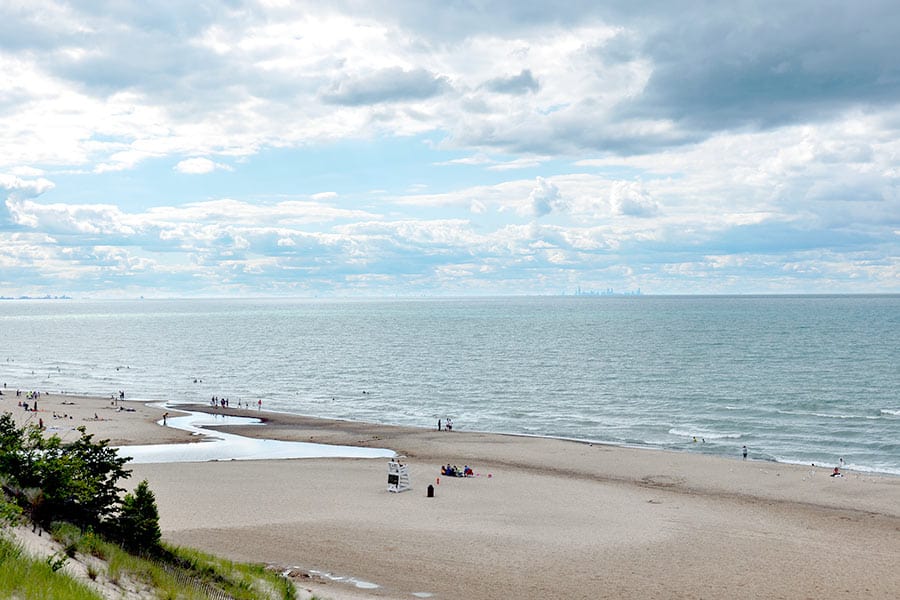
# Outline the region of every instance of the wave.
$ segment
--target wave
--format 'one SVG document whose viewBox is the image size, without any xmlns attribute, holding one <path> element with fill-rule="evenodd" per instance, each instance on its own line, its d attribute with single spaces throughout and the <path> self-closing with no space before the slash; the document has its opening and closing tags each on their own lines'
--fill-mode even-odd
<svg viewBox="0 0 900 600">
<path fill-rule="evenodd" d="M 775 412 L 779 414 L 798 416 L 808 416 L 821 418 L 838 419 L 844 420 L 857 419 L 874 420 L 881 417 L 877 415 L 850 415 L 826 413 L 821 413 L 800 411 L 776 410 Z M 888 414 L 893 414 L 900 415 L 900 410 L 892 412 L 890 410 L 882 409 L 881 411 L 881 415 Z"/>
<path fill-rule="evenodd" d="M 691 430 L 687 430 L 675 428 L 668 429 L 668 434 L 686 437 L 701 437 L 705 439 L 740 439 L 743 435 L 740 433 L 718 433 L 705 431 L 701 429 Z"/>
<path fill-rule="evenodd" d="M 880 412 L 881 415 L 900 416 L 900 409 L 881 409 Z"/>
</svg>

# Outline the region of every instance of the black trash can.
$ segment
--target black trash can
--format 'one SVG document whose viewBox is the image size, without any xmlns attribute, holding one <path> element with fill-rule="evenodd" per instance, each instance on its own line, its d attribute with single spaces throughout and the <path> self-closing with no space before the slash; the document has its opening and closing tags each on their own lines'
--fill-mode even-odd
<svg viewBox="0 0 900 600">
<path fill-rule="evenodd" d="M 427 497 L 429 498 L 433 498 L 434 496 L 434 486 L 429 484 L 427 488 Z"/>
</svg>

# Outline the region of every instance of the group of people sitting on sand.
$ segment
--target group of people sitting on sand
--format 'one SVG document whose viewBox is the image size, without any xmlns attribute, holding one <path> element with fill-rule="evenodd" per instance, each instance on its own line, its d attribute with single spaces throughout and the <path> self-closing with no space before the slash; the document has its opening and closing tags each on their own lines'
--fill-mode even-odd
<svg viewBox="0 0 900 600">
<path fill-rule="evenodd" d="M 441 467 L 441 475 L 452 477 L 469 477 L 474 476 L 474 471 L 467 465 L 462 469 L 454 465 L 452 466 L 448 463 L 447 465 Z"/>
</svg>

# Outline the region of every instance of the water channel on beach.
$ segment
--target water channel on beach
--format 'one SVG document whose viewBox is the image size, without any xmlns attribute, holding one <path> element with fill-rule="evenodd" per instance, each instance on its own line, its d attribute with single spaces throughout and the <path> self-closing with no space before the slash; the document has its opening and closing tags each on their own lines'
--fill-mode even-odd
<svg viewBox="0 0 900 600">
<path fill-rule="evenodd" d="M 197 436 L 202 436 L 202 440 L 195 443 L 132 445 L 118 447 L 119 455 L 131 458 L 133 463 L 161 463 L 239 460 L 292 459 L 301 458 L 390 458 L 396 455 L 394 451 L 388 449 L 345 446 L 251 438 L 209 429 L 206 427 L 227 425 L 264 426 L 261 420 L 256 418 L 216 415 L 190 411 L 189 415 L 167 418 L 165 426 L 187 431 Z M 161 419 L 158 424 L 164 425 Z"/>
</svg>

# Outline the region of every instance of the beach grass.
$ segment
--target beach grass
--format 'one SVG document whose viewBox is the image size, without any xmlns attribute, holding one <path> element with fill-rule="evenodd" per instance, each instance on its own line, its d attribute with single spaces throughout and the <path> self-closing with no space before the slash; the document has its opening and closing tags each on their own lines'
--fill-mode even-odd
<svg viewBox="0 0 900 600">
<path fill-rule="evenodd" d="M 16 598 L 22 600 L 44 600 L 48 598 L 65 598 L 69 600 L 102 600 L 102 596 L 92 590 L 69 575 L 54 569 L 53 561 L 43 560 L 27 556 L 19 545 L 7 538 L 0 536 L 0 596 L 7 598 Z"/>
<path fill-rule="evenodd" d="M 70 524 L 55 524 L 52 535 L 61 545 L 60 552 L 43 559 L 29 556 L 17 542 L 0 535 L 0 597 L 21 600 L 44 600 L 56 598 L 71 600 L 102 600 L 104 596 L 62 569 L 68 560 L 77 558 L 78 554 L 93 556 L 105 566 L 88 565 L 86 571 L 90 580 L 105 579 L 118 588 L 141 588 L 156 597 L 175 600 L 207 600 L 220 597 L 223 592 L 235 600 L 296 600 L 296 590 L 289 580 L 259 565 L 245 564 L 217 558 L 205 553 L 185 548 L 166 548 L 161 559 L 135 556 L 89 532 L 83 533 Z"/>
<path fill-rule="evenodd" d="M 164 545 L 158 555 L 146 557 L 137 556 L 128 552 L 116 544 L 104 540 L 90 531 L 84 532 L 69 524 L 61 523 L 54 526 L 53 537 L 62 544 L 67 553 L 80 553 L 98 558 L 106 563 L 106 577 L 115 584 L 128 580 L 140 583 L 155 590 L 159 597 L 189 600 L 202 600 L 213 597 L 222 592 L 237 600 L 253 600 L 261 598 L 276 600 L 295 600 L 296 591 L 292 583 L 282 576 L 259 565 L 239 563 L 223 559 L 192 549 Z"/>
</svg>

